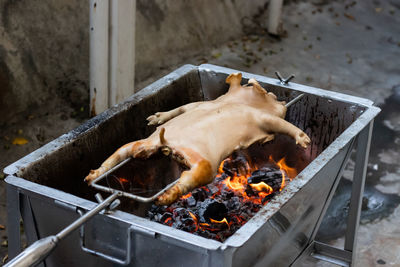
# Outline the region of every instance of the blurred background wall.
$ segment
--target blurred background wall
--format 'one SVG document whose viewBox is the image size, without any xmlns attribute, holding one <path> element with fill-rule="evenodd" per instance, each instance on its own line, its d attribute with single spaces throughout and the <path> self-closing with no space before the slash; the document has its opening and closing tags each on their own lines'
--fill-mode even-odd
<svg viewBox="0 0 400 267">
<path fill-rule="evenodd" d="M 46 105 L 56 97 L 64 98 L 73 105 L 88 105 L 89 53 L 89 1 L 75 0 L 17 0 L 0 0 L 0 123 L 25 110 L 34 109 L 41 105 Z M 204 51 L 241 35 L 247 22 L 255 15 L 265 10 L 268 1 L 264 0 L 247 1 L 243 0 L 204 1 L 164 0 L 137 0 L 136 19 L 136 81 L 143 80 L 168 67 L 183 62 L 188 58 L 204 53 Z"/>
</svg>

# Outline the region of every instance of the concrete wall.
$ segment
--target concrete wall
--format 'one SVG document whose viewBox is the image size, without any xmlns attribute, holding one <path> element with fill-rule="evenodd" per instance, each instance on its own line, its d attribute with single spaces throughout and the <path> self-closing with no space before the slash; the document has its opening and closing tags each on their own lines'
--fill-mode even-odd
<svg viewBox="0 0 400 267">
<path fill-rule="evenodd" d="M 0 122 L 6 120 L 22 111 L 44 105 L 56 97 L 66 98 L 70 101 L 88 101 L 89 23 L 89 1 L 81 0 L 0 0 Z M 209 49 L 241 35 L 243 26 L 241 22 L 244 17 L 255 16 L 268 0 L 223 0 L 219 1 L 211 0 L 137 0 L 136 23 L 136 79 L 141 80 L 157 73 L 160 68 L 183 64 L 189 58 L 203 53 Z"/>
<path fill-rule="evenodd" d="M 199 1 L 193 0 L 168 1 L 162 0 L 138 0 L 137 5 L 136 58 L 136 76 L 140 79 L 150 75 L 160 67 L 166 66 L 180 62 L 184 63 L 187 58 L 204 53 L 204 51 L 233 38 L 239 38 L 242 34 L 242 22 L 244 17 L 251 17 L 257 13 L 259 8 L 269 1 L 263 0 L 203 0 Z"/>
<path fill-rule="evenodd" d="M 88 5 L 86 1 L 76 0 L 61 1 L 57 0 L 22 0 L 18 1 L 8 0 L 0 0 L 0 116 L 3 120 L 23 110 L 45 104 L 48 100 L 54 98 L 55 94 L 62 95 L 67 88 L 71 88 L 79 94 L 86 94 L 88 77 Z"/>
</svg>

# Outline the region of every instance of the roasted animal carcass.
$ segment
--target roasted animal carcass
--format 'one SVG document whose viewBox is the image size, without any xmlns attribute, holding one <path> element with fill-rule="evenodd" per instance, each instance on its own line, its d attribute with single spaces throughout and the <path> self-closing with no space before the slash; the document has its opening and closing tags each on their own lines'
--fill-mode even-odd
<svg viewBox="0 0 400 267">
<path fill-rule="evenodd" d="M 247 85 L 241 86 L 242 73 L 235 73 L 228 76 L 226 81 L 230 86 L 229 91 L 225 94 L 212 101 L 196 102 L 188 104 L 166 112 L 159 112 L 147 118 L 149 125 L 159 125 L 153 134 L 147 138 L 129 143 L 121 147 L 113 154 L 96 170 L 92 170 L 85 180 L 90 183 L 94 179 L 101 175 L 120 162 L 129 157 L 140 158 L 147 158 L 160 150 L 166 155 L 172 156 L 173 159 L 187 166 L 189 170 L 183 171 L 177 183 L 158 198 L 156 202 L 160 205 L 168 205 L 195 188 L 210 183 L 215 175 L 221 162 L 235 150 L 244 149 L 256 142 L 264 143 L 274 139 L 274 133 L 281 133 L 290 136 L 301 146 L 305 149 L 310 143 L 310 138 L 300 129 L 284 120 L 286 112 L 285 102 L 279 102 L 274 94 L 265 90 L 256 80 L 250 79 Z"/>
</svg>

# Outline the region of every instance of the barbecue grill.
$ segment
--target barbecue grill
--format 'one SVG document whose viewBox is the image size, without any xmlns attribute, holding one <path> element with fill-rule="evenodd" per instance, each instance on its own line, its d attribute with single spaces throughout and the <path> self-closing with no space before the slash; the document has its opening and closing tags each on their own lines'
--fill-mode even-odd
<svg viewBox="0 0 400 267">
<path fill-rule="evenodd" d="M 244 81 L 254 77 L 263 87 L 277 95 L 278 99 L 288 101 L 303 93 L 306 95 L 289 108 L 285 119 L 307 132 L 313 144 L 301 155 L 308 160 L 305 168 L 276 196 L 234 234 L 222 243 L 150 221 L 144 217 L 148 204 L 123 200 L 120 210 L 98 214 L 84 225 L 80 231 L 69 236 L 43 261 L 42 266 L 77 266 L 86 265 L 109 266 L 111 262 L 133 266 L 280 266 L 295 265 L 309 256 L 347 266 L 353 262 L 357 229 L 359 218 L 373 119 L 381 111 L 369 100 L 292 83 L 284 79 L 278 80 L 243 72 Z M 22 218 L 28 243 L 59 232 L 87 211 L 96 206 L 94 196 L 97 191 L 83 183 L 83 179 L 89 170 L 97 166 L 117 148 L 128 142 L 148 136 L 154 130 L 146 125 L 145 118 L 158 111 L 169 110 L 190 102 L 214 99 L 228 90 L 224 79 L 236 70 L 206 64 L 199 66 L 185 65 L 135 94 L 124 102 L 115 106 L 5 168 L 7 189 L 9 251 L 10 259 L 21 251 L 20 232 L 20 218 Z M 353 187 L 344 249 L 337 249 L 314 240 L 321 222 L 355 144 L 357 148 Z M 286 142 L 284 137 L 278 136 L 270 145 L 277 149 Z M 157 183 L 160 189 L 169 183 L 160 172 Z M 283 151 L 296 157 L 299 150 Z"/>
</svg>

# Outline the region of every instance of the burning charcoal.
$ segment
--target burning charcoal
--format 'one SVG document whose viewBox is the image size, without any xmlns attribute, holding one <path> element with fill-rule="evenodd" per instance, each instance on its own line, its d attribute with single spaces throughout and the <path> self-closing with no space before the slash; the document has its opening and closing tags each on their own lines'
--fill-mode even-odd
<svg viewBox="0 0 400 267">
<path fill-rule="evenodd" d="M 216 238 L 217 240 L 222 241 L 225 237 L 223 232 L 220 232 L 216 234 Z"/>
<path fill-rule="evenodd" d="M 197 230 L 197 223 L 191 218 L 185 218 L 180 221 L 179 224 L 176 225 L 176 228 L 186 231 L 191 232 L 193 232 Z"/>
<path fill-rule="evenodd" d="M 188 207 L 192 207 L 196 206 L 197 201 L 196 200 L 193 196 L 190 196 L 190 197 L 186 199 L 186 202 Z"/>
<path fill-rule="evenodd" d="M 150 210 L 152 213 L 157 214 L 155 213 L 160 213 L 164 212 L 165 208 L 165 206 L 158 206 L 154 204 L 152 204 Z"/>
<path fill-rule="evenodd" d="M 161 215 L 161 214 L 156 215 L 157 219 L 156 221 L 157 221 L 163 224 L 171 226 L 172 225 L 174 220 L 171 213 L 167 212 Z"/>
<path fill-rule="evenodd" d="M 209 222 L 211 217 L 212 218 L 216 220 L 221 220 L 225 217 L 228 210 L 224 204 L 213 199 L 206 199 L 201 205 L 198 211 L 198 213 L 201 222 Z"/>
<path fill-rule="evenodd" d="M 281 181 L 282 177 L 282 174 L 280 170 L 279 169 L 267 168 L 264 168 L 263 169 L 254 171 L 250 177 L 248 179 L 248 183 L 257 183 L 264 182 L 268 184 L 273 183 L 277 180 Z"/>
<path fill-rule="evenodd" d="M 177 208 L 181 208 L 183 205 L 184 204 L 183 201 L 178 201 L 169 206 L 165 206 L 164 210 L 168 210 L 171 211 Z"/>
<path fill-rule="evenodd" d="M 230 176 L 228 174 L 224 172 L 225 173 L 223 173 L 219 176 L 216 177 L 215 182 L 220 182 L 224 180 Z"/>
<path fill-rule="evenodd" d="M 208 195 L 206 191 L 201 188 L 197 189 L 195 189 L 192 193 L 192 195 L 196 201 L 204 201 L 207 197 L 208 199 Z"/>
<path fill-rule="evenodd" d="M 234 192 L 230 191 L 224 191 L 221 198 L 224 200 L 228 200 L 235 196 Z"/>
<path fill-rule="evenodd" d="M 247 170 L 248 163 L 249 161 L 246 155 L 244 154 L 237 154 L 233 159 L 227 160 L 224 162 L 223 169 L 229 176 L 231 176 L 235 173 L 246 174 Z"/>
<path fill-rule="evenodd" d="M 161 222 L 165 222 L 167 219 L 172 217 L 172 214 L 168 212 L 167 212 L 163 214 L 160 219 Z"/>
<path fill-rule="evenodd" d="M 208 187 L 210 191 L 211 195 L 213 195 L 219 191 L 219 188 L 216 186 L 211 184 L 209 185 L 208 186 Z"/>
<path fill-rule="evenodd" d="M 229 159 L 224 162 L 224 169 L 226 172 L 219 174 L 211 184 L 193 190 L 192 194 L 181 199 L 168 206 L 157 206 L 153 205 L 147 214 L 148 218 L 154 221 L 201 236 L 223 242 L 234 233 L 260 210 L 274 195 L 278 194 L 282 183 L 282 175 L 281 171 L 272 165 L 253 172 L 244 184 L 244 190 L 233 190 L 224 181 L 229 177 L 229 173 L 239 173 L 244 171 L 248 172 L 248 162 L 245 156 L 237 156 L 233 159 Z M 259 185 L 262 187 L 253 187 L 257 184 L 262 182 L 273 188 L 273 193 L 263 188 L 269 189 L 264 185 Z"/>
<path fill-rule="evenodd" d="M 275 192 L 271 194 L 266 196 L 262 201 L 262 204 L 265 204 L 266 203 L 276 195 L 276 192 Z"/>
<path fill-rule="evenodd" d="M 245 193 L 249 196 L 255 196 L 256 194 L 253 189 L 250 185 L 247 185 L 246 188 Z"/>
<path fill-rule="evenodd" d="M 250 219 L 246 213 L 243 213 L 239 216 L 243 219 L 241 220 L 248 221 Z"/>
<path fill-rule="evenodd" d="M 154 216 L 154 220 L 158 222 L 163 222 L 161 221 L 162 215 L 163 214 L 155 214 Z"/>
<path fill-rule="evenodd" d="M 276 191 L 280 189 L 282 181 L 282 174 L 280 170 L 269 168 L 263 168 L 263 169 L 255 171 L 252 174 L 248 179 L 248 183 L 255 184 L 262 182 L 263 182 L 272 187 L 273 190 Z"/>
<path fill-rule="evenodd" d="M 241 204 L 239 197 L 235 196 L 233 197 L 228 201 L 227 202 L 227 206 L 228 210 L 235 210 L 240 208 Z"/>
<path fill-rule="evenodd" d="M 175 219 L 188 218 L 190 216 L 188 212 L 185 208 L 177 208 L 173 210 L 173 218 Z"/>
</svg>

